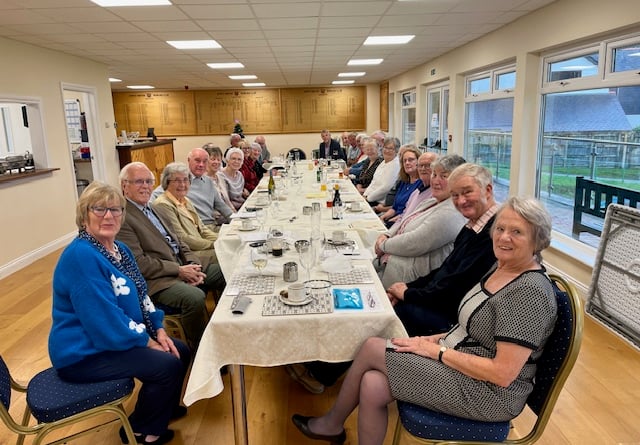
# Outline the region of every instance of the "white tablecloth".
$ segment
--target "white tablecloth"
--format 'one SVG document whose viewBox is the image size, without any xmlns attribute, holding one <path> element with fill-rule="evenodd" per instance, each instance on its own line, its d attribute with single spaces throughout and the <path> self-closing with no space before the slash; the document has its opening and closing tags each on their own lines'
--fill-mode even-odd
<svg viewBox="0 0 640 445">
<path fill-rule="evenodd" d="M 394 337 L 406 336 L 406 331 L 397 317 L 372 266 L 370 258 L 364 255 L 342 256 L 340 262 L 347 258 L 354 266 L 368 269 L 373 281 L 367 284 L 351 284 L 340 287 L 357 287 L 366 293 L 371 292 L 375 300 L 375 307 L 356 310 L 338 309 L 331 313 L 317 314 L 262 316 L 262 306 L 265 295 L 250 295 L 252 302 L 245 314 L 237 315 L 230 312 L 235 290 L 225 290 L 203 335 L 193 365 L 183 401 L 189 405 L 201 399 L 213 397 L 224 389 L 219 369 L 228 364 L 271 366 L 316 360 L 335 362 L 351 360 L 364 340 L 371 336 Z M 302 205 L 309 205 L 315 199 L 307 199 L 305 194 L 317 191 L 313 172 L 305 170 L 305 181 L 301 187 L 290 186 L 285 200 L 278 202 L 279 210 L 272 212 L 265 226 L 280 224 L 292 240 L 309 233 L 309 222 L 302 214 Z M 217 256 L 228 283 L 236 273 L 254 273 L 248 260 L 249 250 L 240 237 L 256 232 L 239 231 L 240 221 L 234 221 L 231 225 L 224 226 L 216 243 Z M 322 229 L 329 239 L 333 230 L 346 230 L 347 237 L 359 243 L 356 252 L 365 252 L 384 228 L 382 224 L 368 208 L 359 213 L 360 217 L 333 221 L 323 202 Z M 268 269 L 277 273 L 275 291 L 268 295 L 275 295 L 287 285 L 282 278 L 282 263 L 297 260 L 296 250 L 292 247 L 280 258 L 270 257 Z M 312 278 L 326 279 L 329 275 L 318 268 L 313 268 Z M 306 280 L 306 272 L 299 266 L 299 281 Z M 250 197 L 246 205 L 252 207 L 255 197 Z M 349 190 L 350 184 L 344 183 L 344 189 Z M 358 196 L 346 193 L 356 199 L 363 199 Z"/>
</svg>

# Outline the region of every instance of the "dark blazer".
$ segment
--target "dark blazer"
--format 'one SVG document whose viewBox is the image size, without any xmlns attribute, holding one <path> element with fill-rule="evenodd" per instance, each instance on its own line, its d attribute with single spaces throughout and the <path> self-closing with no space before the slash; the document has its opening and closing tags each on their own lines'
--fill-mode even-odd
<svg viewBox="0 0 640 445">
<path fill-rule="evenodd" d="M 180 261 L 182 264 L 195 263 L 200 264 L 197 256 L 193 254 L 187 245 L 179 241 L 178 237 L 169 229 L 170 225 L 166 223 L 158 213 L 154 212 L 169 234 L 179 247 L 178 259 L 174 254 L 173 250 L 163 236 L 142 211 L 127 199 L 126 208 L 126 214 L 120 230 L 116 238 L 126 244 L 132 252 L 142 274 L 147 282 L 149 295 L 151 296 L 170 287 L 178 282 L 182 281 L 178 276 Z"/>
<path fill-rule="evenodd" d="M 338 141 L 331 139 L 330 146 L 328 153 L 325 153 L 325 143 L 321 142 L 319 145 L 319 157 L 322 159 L 343 159 L 346 163 L 346 154 L 344 149 L 340 145 Z"/>
</svg>

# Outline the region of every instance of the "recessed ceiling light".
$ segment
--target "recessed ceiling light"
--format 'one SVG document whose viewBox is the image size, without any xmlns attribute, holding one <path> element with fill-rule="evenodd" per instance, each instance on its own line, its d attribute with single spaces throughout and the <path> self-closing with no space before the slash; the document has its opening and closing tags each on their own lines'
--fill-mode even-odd
<svg viewBox="0 0 640 445">
<path fill-rule="evenodd" d="M 365 72 L 344 72 L 338 74 L 338 77 L 361 77 L 365 75 L 367 73 Z"/>
<path fill-rule="evenodd" d="M 154 89 L 155 87 L 148 85 L 130 85 L 126 87 L 130 89 Z"/>
<path fill-rule="evenodd" d="M 365 40 L 364 45 L 382 45 L 401 44 L 405 44 L 412 40 L 416 35 L 398 35 L 396 36 L 370 36 Z"/>
<path fill-rule="evenodd" d="M 186 40 L 168 41 L 165 42 L 178 49 L 217 49 L 222 47 L 217 41 L 210 39 L 206 40 Z"/>
<path fill-rule="evenodd" d="M 255 75 L 230 75 L 229 78 L 233 80 L 246 80 L 257 79 L 257 76 Z"/>
<path fill-rule="evenodd" d="M 365 65 L 377 65 L 382 63 L 384 59 L 380 58 L 381 59 L 352 59 L 346 64 L 350 66 Z"/>
<path fill-rule="evenodd" d="M 258 82 L 254 83 L 243 83 L 242 85 L 245 87 L 262 87 L 266 86 L 266 84 L 262 82 Z"/>
<path fill-rule="evenodd" d="M 110 77 L 108 80 L 111 82 L 120 82 L 123 80 L 119 79 Z"/>
<path fill-rule="evenodd" d="M 237 62 L 233 62 L 229 63 L 209 63 L 206 65 L 213 69 L 229 69 L 244 68 L 244 64 Z"/>
<path fill-rule="evenodd" d="M 352 80 L 336 80 L 331 82 L 333 83 L 331 84 L 336 85 L 341 85 L 352 84 L 356 81 Z"/>
<path fill-rule="evenodd" d="M 94 3 L 102 7 L 117 7 L 140 6 L 156 6 L 171 5 L 171 2 L 168 0 L 90 0 Z"/>
</svg>

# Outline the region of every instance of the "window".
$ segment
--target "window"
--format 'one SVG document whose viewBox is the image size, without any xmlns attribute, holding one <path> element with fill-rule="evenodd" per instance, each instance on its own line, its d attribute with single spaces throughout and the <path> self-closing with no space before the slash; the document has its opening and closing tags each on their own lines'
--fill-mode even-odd
<svg viewBox="0 0 640 445">
<path fill-rule="evenodd" d="M 597 43 L 581 56 L 570 53 L 549 55 L 545 59 L 545 66 L 558 66 L 560 60 L 573 62 L 578 81 L 558 83 L 555 76 L 546 76 L 542 88 L 542 131 L 538 151 L 539 162 L 538 197 L 547 202 L 549 208 L 560 209 L 552 213 L 555 229 L 567 235 L 572 236 L 571 225 L 575 195 L 575 176 L 582 176 L 604 184 L 640 191 L 640 79 L 637 73 L 640 63 L 640 37 L 636 36 L 623 39 L 615 39 Z M 596 248 L 599 242 L 599 237 L 586 233 L 582 233 L 575 238 Z"/>
<path fill-rule="evenodd" d="M 508 194 L 510 179 L 514 90 L 516 85 L 516 74 L 514 65 L 510 65 L 493 69 L 489 71 L 468 76 L 466 81 L 467 91 L 465 109 L 465 142 L 464 155 L 467 160 L 484 166 L 491 170 L 494 176 L 494 190 L 499 201 L 504 200 Z"/>
<path fill-rule="evenodd" d="M 407 92 L 402 93 L 402 144 L 415 143 L 416 115 L 416 90 L 412 90 Z"/>
<path fill-rule="evenodd" d="M 40 100 L 28 97 L 21 98 L 17 97 L 6 97 L 0 96 L 0 158 L 9 155 L 24 155 L 27 151 L 33 155 L 36 168 L 48 168 L 48 163 L 44 135 Z"/>
</svg>

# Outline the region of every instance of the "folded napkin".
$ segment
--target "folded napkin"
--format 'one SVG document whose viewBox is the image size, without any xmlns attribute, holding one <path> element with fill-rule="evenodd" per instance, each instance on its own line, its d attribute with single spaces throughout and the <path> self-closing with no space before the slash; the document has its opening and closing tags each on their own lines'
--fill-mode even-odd
<svg viewBox="0 0 640 445">
<path fill-rule="evenodd" d="M 305 195 L 307 199 L 317 199 L 326 198 L 327 194 L 326 192 L 310 192 Z"/>
<path fill-rule="evenodd" d="M 332 256 L 330 251 L 328 251 L 324 254 L 329 255 L 320 265 L 321 270 L 327 273 L 341 273 L 350 271 L 353 268 L 350 261 L 346 256 L 334 254 Z"/>
<path fill-rule="evenodd" d="M 233 219 L 252 218 L 256 218 L 256 212 L 249 212 L 242 210 L 244 211 L 239 211 L 230 215 L 230 218 Z"/>
</svg>

